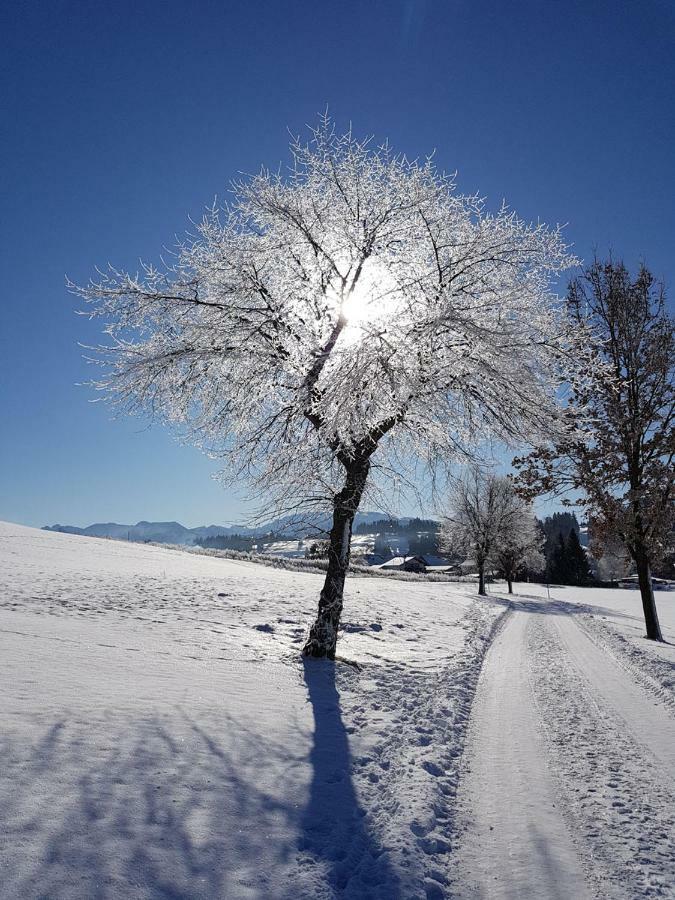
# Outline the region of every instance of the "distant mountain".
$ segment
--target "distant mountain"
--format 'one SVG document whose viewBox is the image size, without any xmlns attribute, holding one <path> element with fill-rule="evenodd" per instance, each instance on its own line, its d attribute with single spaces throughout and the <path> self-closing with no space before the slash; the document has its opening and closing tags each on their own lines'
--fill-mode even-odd
<svg viewBox="0 0 675 900">
<path fill-rule="evenodd" d="M 253 527 L 239 524 L 199 526 L 190 530 L 178 522 L 156 522 L 140 521 L 134 525 L 114 523 L 97 523 L 84 527 L 57 524 L 43 527 L 44 530 L 80 535 L 138 542 L 148 541 L 187 545 L 192 545 L 200 538 L 237 534 L 255 536 L 272 532 L 292 538 L 305 536 L 309 531 L 329 531 L 331 522 L 329 516 L 312 515 L 311 517 L 287 516 Z M 355 524 L 368 523 L 387 517 L 384 513 L 367 511 L 357 514 Z"/>
<path fill-rule="evenodd" d="M 303 537 L 313 532 L 328 532 L 332 524 L 332 517 L 328 513 L 324 514 L 312 512 L 304 515 L 300 514 L 287 515 L 274 520 L 253 531 L 254 534 L 273 532 L 285 535 L 289 537 Z M 354 527 L 390 518 L 387 514 L 377 511 L 363 511 L 356 514 L 354 522 Z"/>
<path fill-rule="evenodd" d="M 56 524 L 52 526 L 45 526 L 45 530 L 55 531 L 94 537 L 100 537 L 137 542 L 150 541 L 183 544 L 192 544 L 194 540 L 190 530 L 177 522 L 155 522 L 141 521 L 134 525 L 114 523 L 96 523 L 83 528 L 73 526 Z"/>
</svg>

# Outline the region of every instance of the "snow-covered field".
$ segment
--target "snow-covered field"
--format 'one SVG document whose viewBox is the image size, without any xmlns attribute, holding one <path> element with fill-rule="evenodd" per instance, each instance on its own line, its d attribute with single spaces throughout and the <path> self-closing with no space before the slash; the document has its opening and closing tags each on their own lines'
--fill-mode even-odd
<svg viewBox="0 0 675 900">
<path fill-rule="evenodd" d="M 519 585 L 513 604 L 499 594 L 480 602 L 469 585 L 350 577 L 339 653 L 353 665 L 299 660 L 299 649 L 313 616 L 322 576 L 148 546 L 93 539 L 0 524 L 0 744 L 0 898 L 376 898 L 649 896 L 675 897 L 675 646 L 654 647 L 642 639 L 638 592 L 552 588 L 552 600 L 536 585 Z M 675 593 L 658 597 L 665 634 L 675 641 Z"/>
</svg>

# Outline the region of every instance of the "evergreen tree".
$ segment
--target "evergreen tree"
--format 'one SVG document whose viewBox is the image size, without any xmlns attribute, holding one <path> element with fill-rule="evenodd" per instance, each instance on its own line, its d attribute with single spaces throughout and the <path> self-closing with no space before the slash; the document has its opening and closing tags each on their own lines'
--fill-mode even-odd
<svg viewBox="0 0 675 900">
<path fill-rule="evenodd" d="M 562 533 L 558 533 L 557 537 L 554 543 L 549 563 L 549 581 L 556 584 L 569 584 L 570 572 L 570 568 L 568 563 L 567 544 L 565 539 Z"/>
<path fill-rule="evenodd" d="M 588 584 L 591 579 L 591 575 L 589 563 L 585 552 L 580 543 L 577 533 L 572 529 L 565 543 L 565 561 L 568 579 L 565 583 L 577 586 L 583 586 Z"/>
</svg>

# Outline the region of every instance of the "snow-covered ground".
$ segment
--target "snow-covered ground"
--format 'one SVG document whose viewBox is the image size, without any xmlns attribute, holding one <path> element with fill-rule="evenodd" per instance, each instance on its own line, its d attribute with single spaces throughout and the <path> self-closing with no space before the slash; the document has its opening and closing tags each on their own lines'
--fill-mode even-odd
<svg viewBox="0 0 675 900">
<path fill-rule="evenodd" d="M 480 602 L 469 585 L 350 577 L 339 653 L 360 666 L 300 661 L 298 652 L 313 616 L 322 576 L 143 545 L 119 543 L 0 524 L 0 898 L 367 898 L 675 896 L 674 791 L 675 646 L 655 647 L 642 639 L 638 593 L 554 588 L 551 603 L 536 585 L 519 585 L 513 604 L 501 594 Z M 675 594 L 658 598 L 664 630 L 675 641 Z"/>
<path fill-rule="evenodd" d="M 300 540 L 286 540 L 273 542 L 265 545 L 263 554 L 291 559 L 298 558 L 305 558 L 306 551 L 314 544 L 323 539 L 321 538 L 306 537 Z M 352 556 L 373 552 L 375 536 L 355 534 L 352 538 L 351 545 Z"/>
<path fill-rule="evenodd" d="M 508 615 L 487 656 L 474 701 L 457 800 L 457 840 L 453 861 L 453 895 L 465 898 L 601 898 L 675 897 L 675 595 L 666 592 L 656 596 L 668 645 L 656 645 L 645 639 L 639 592 L 625 590 L 550 588 L 519 584 Z"/>
</svg>

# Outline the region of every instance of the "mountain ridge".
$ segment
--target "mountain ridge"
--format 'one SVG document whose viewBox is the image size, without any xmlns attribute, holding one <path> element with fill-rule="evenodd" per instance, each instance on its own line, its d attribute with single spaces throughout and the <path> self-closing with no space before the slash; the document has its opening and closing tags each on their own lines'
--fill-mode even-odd
<svg viewBox="0 0 675 900">
<path fill-rule="evenodd" d="M 141 520 L 134 525 L 111 522 L 98 522 L 84 527 L 58 524 L 42 526 L 42 530 L 78 535 L 107 538 L 137 542 L 149 541 L 190 545 L 201 539 L 218 535 L 230 535 L 237 534 L 254 537 L 272 532 L 289 537 L 305 536 L 309 530 L 326 531 L 330 528 L 330 516 L 314 516 L 310 522 L 306 518 L 299 522 L 298 516 L 286 516 L 255 526 L 231 523 L 220 525 L 211 524 L 189 528 L 176 521 L 160 521 L 156 522 Z M 386 519 L 404 522 L 410 517 L 395 518 L 378 511 L 366 511 L 357 513 L 354 523 L 355 527 L 360 524 Z"/>
</svg>

